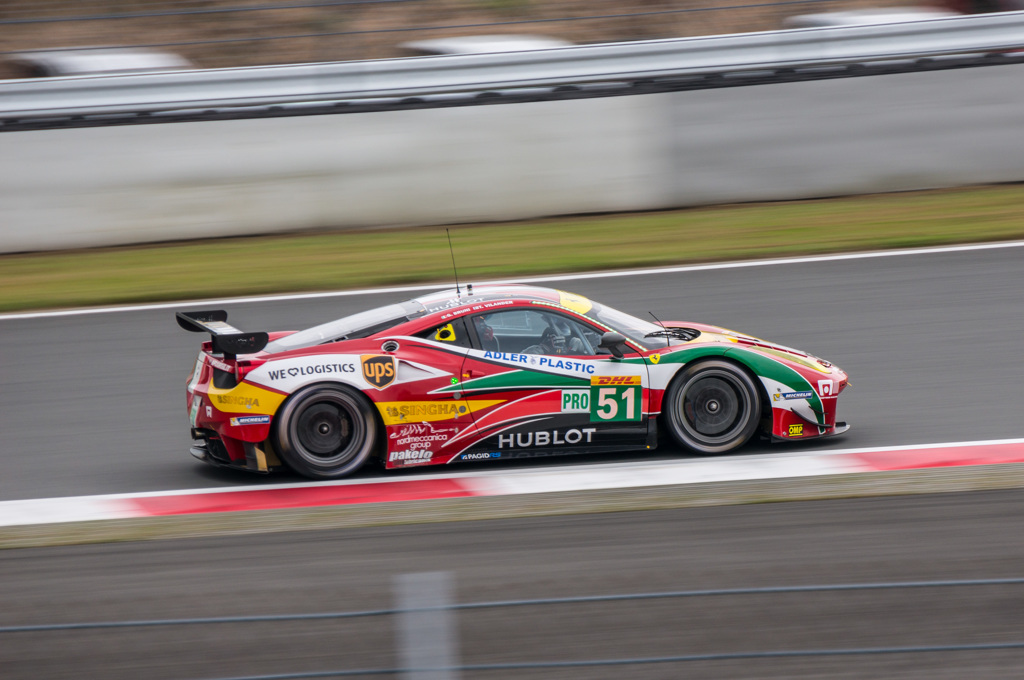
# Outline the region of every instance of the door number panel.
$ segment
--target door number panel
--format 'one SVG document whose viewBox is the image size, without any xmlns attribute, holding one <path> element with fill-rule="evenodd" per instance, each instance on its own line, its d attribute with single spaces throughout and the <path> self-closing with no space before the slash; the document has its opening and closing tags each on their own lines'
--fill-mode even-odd
<svg viewBox="0 0 1024 680">
<path fill-rule="evenodd" d="M 590 422 L 607 422 L 638 421 L 642 420 L 642 385 L 640 376 L 592 376 L 591 380 L 590 395 Z"/>
</svg>

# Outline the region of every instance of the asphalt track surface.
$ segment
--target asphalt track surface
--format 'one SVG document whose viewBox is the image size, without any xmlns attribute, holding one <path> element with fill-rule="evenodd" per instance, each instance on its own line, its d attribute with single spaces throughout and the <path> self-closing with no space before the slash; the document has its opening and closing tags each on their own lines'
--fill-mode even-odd
<svg viewBox="0 0 1024 680">
<path fill-rule="evenodd" d="M 0 551 L 0 627 L 67 622 L 144 620 L 371 610 L 391 607 L 393 579 L 404 573 L 451 571 L 458 602 L 796 585 L 1021 578 L 1024 549 L 1019 519 L 1024 490 L 954 494 L 803 502 L 41 548 Z M 1022 247 L 559 282 L 559 286 L 639 314 L 720 324 L 819 354 L 849 371 L 853 386 L 840 401 L 840 416 L 855 425 L 847 436 L 808 447 L 822 449 L 1012 438 L 1024 433 L 1018 397 L 1021 381 L 1020 345 L 1024 323 Z M 179 331 L 168 309 L 66 317 L 0 320 L 0 429 L 3 433 L 0 500 L 260 483 L 264 478 L 213 470 L 191 460 L 182 393 L 199 337 Z M 458 658 L 465 664 L 683 656 L 697 654 L 930 647 L 1022 642 L 1023 585 L 999 585 L 761 594 L 459 611 Z M 0 678 L 217 678 L 397 666 L 394 619 L 379 617 L 353 620 L 204 624 L 140 628 L 0 633 Z M 1009 678 L 1024 673 L 1024 649 L 747 658 L 603 667 L 463 672 L 462 678 Z M 243 304 L 228 307 L 233 323 L 244 329 L 296 328 L 409 295 L 400 293 L 318 300 Z M 628 459 L 613 456 L 567 459 L 584 466 Z M 757 443 L 743 453 L 764 453 L 771 448 Z"/>
<path fill-rule="evenodd" d="M 1022 622 L 1024 545 L 1018 521 L 1024 490 L 802 502 L 272 534 L 12 550 L 0 552 L 0 675 L 6 679 L 78 678 L 203 680 L 338 670 L 396 668 L 396 619 L 386 616 L 355 619 L 191 624 L 139 628 L 6 632 L 1 627 L 41 624 L 302 614 L 389 609 L 394 606 L 393 583 L 398 575 L 426 571 L 450 572 L 456 603 L 577 596 L 811 585 L 1017 578 L 1018 584 L 732 595 L 461 610 L 456 615 L 457 658 L 464 664 L 628 659 L 709 654 L 939 647 L 934 651 L 731 659 L 574 668 L 462 672 L 461 679 L 671 679 L 902 678 L 921 680 L 1005 679 L 1022 676 L 1024 648 L 951 651 L 950 646 L 1024 642 Z"/>
<path fill-rule="evenodd" d="M 623 277 L 568 280 L 553 284 L 644 317 L 652 310 L 661 320 L 687 320 L 717 324 L 810 352 L 838 364 L 850 374 L 852 387 L 840 398 L 839 416 L 854 426 L 845 436 L 808 445 L 804 449 L 830 449 L 1024 437 L 1019 398 L 1024 372 L 1020 349 L 1024 333 L 1024 246 L 998 249 L 783 264 Z M 170 309 L 45 318 L 0 319 L 0 424 L 3 470 L 0 480 L 0 500 L 231 486 L 303 480 L 290 476 L 263 477 L 210 468 L 192 459 L 183 388 L 202 338 L 178 329 Z M 415 295 L 395 293 L 227 305 L 232 323 L 245 331 L 299 328 Z M 627 456 L 549 459 L 557 463 L 594 464 Z M 742 451 L 751 454 L 800 449 L 755 443 Z M 494 462 L 488 466 L 540 465 L 544 462 Z M 646 456 L 671 458 L 685 454 L 669 450 Z M 428 468 L 391 474 L 414 475 L 438 471 Z M 363 476 L 386 474 L 369 468 Z"/>
</svg>

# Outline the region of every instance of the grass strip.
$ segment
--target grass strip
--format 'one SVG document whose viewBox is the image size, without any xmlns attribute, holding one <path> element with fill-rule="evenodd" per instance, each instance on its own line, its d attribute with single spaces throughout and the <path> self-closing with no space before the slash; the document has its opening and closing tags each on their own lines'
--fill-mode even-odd
<svg viewBox="0 0 1024 680">
<path fill-rule="evenodd" d="M 462 281 L 469 282 L 500 277 L 690 263 L 1018 239 L 1024 237 L 1024 185 L 1013 184 L 814 200 L 732 205 L 643 213 L 547 219 L 529 222 L 456 226 L 450 229 Z M 443 226 L 308 233 L 0 256 L 0 311 L 145 302 L 452 281 L 452 268 Z"/>
</svg>

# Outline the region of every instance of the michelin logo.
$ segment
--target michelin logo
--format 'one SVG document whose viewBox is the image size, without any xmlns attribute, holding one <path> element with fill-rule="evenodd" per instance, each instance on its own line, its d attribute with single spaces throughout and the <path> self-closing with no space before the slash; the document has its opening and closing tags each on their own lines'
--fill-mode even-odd
<svg viewBox="0 0 1024 680">
<path fill-rule="evenodd" d="M 775 401 L 784 400 L 805 399 L 809 399 L 815 394 L 811 391 L 801 391 L 799 392 L 775 393 L 773 400 Z"/>
<path fill-rule="evenodd" d="M 270 415 L 265 415 L 261 416 L 234 417 L 230 419 L 231 426 L 266 424 L 270 423 L 271 419 Z"/>
</svg>

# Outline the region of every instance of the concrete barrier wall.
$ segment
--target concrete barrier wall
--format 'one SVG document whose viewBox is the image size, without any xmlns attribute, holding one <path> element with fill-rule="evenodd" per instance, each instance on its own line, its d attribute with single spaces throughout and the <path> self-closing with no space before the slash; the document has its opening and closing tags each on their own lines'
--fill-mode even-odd
<svg viewBox="0 0 1024 680">
<path fill-rule="evenodd" d="M 624 97 L 390 112 L 1 133 L 0 141 L 0 252 L 8 252 L 264 233 L 304 229 L 511 220 L 561 214 L 655 209 L 723 202 L 802 198 L 1024 180 L 1024 89 L 1017 87 L 1024 66 L 994 67 Z"/>
<path fill-rule="evenodd" d="M 672 159 L 676 184 L 672 202 L 678 205 L 822 197 L 1018 181 L 1024 180 L 1024 91 L 1014 85 L 1024 74 L 1024 65 L 830 80 L 759 87 L 723 89 L 679 94 L 672 99 Z"/>
</svg>

